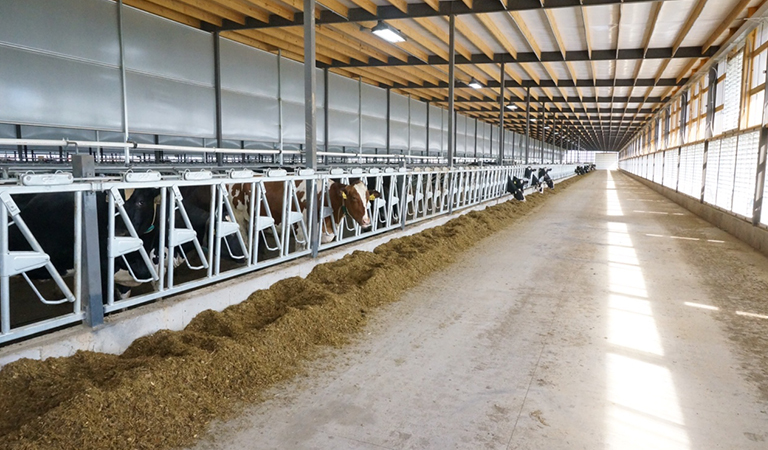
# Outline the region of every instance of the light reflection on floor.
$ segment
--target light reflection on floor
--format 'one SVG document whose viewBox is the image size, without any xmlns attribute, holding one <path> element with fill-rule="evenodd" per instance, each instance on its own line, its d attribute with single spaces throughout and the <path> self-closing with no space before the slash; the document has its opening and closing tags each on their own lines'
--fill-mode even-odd
<svg viewBox="0 0 768 450">
<path fill-rule="evenodd" d="M 656 450 L 667 449 L 683 450 L 691 449 L 677 393 L 669 370 L 664 359 L 664 350 L 653 314 L 652 303 L 649 299 L 645 281 L 626 223 L 611 220 L 607 225 L 610 294 L 608 304 L 607 338 L 610 348 L 606 358 L 607 382 L 606 431 L 606 448 L 613 450 L 652 449 Z M 606 215 L 610 217 L 624 216 L 612 176 L 608 171 Z"/>
</svg>

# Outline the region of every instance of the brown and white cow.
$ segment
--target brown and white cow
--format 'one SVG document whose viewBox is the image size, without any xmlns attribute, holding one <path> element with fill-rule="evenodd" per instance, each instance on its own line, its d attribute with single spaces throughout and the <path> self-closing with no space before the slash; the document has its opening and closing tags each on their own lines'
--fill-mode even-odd
<svg viewBox="0 0 768 450">
<path fill-rule="evenodd" d="M 338 232 L 343 216 L 347 215 L 365 229 L 372 225 L 368 213 L 368 202 L 378 194 L 374 190 L 371 194 L 364 183 L 358 179 L 348 185 L 340 182 L 331 180 L 326 193 L 330 202 L 333 220 L 328 216 L 324 217 L 322 230 L 321 243 L 332 242 Z M 251 216 L 250 205 L 252 192 L 250 183 L 228 185 L 234 215 L 243 236 L 247 236 L 248 224 Z M 265 196 L 272 217 L 277 225 L 282 223 L 284 210 L 283 203 L 285 196 L 285 183 L 282 181 L 264 182 Z M 302 213 L 306 212 L 306 181 L 296 181 L 296 195 Z M 262 203 L 260 214 L 267 215 L 265 207 Z M 322 201 L 322 194 L 318 194 L 318 201 Z"/>
</svg>

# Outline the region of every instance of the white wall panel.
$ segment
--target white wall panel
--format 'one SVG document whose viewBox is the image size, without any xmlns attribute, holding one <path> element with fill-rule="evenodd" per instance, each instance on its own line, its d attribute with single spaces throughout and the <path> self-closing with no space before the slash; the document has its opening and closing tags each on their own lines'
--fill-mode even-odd
<svg viewBox="0 0 768 450">
<path fill-rule="evenodd" d="M 223 135 L 225 139 L 252 140 L 274 142 L 279 141 L 279 126 L 277 60 L 277 56 L 222 38 L 221 44 L 222 108 Z"/>
<path fill-rule="evenodd" d="M 664 172 L 664 186 L 674 190 L 677 186 L 678 168 L 678 149 L 676 148 L 671 150 L 665 151 Z M 649 178 L 646 174 L 645 178 Z"/>
<path fill-rule="evenodd" d="M 751 218 L 753 214 L 754 196 L 758 157 L 759 131 L 740 135 L 738 139 L 738 148 L 736 161 L 734 185 L 732 211 L 743 216 Z"/>
<path fill-rule="evenodd" d="M 363 147 L 378 148 L 386 148 L 386 132 L 387 128 L 386 119 L 368 116 L 363 116 Z"/>
<path fill-rule="evenodd" d="M 717 140 L 709 142 L 707 161 L 707 168 L 705 184 L 705 194 L 704 198 L 705 202 L 715 205 L 716 201 L 717 189 L 718 183 L 719 167 L 721 140 Z"/>
<path fill-rule="evenodd" d="M 329 73 L 328 87 L 330 95 L 329 98 L 329 106 L 330 110 L 342 111 L 348 113 L 357 114 L 359 109 L 359 93 L 360 89 L 359 82 L 355 80 L 331 73 Z M 303 77 L 302 79 L 302 93 L 303 91 Z"/>
<path fill-rule="evenodd" d="M 278 105 L 276 99 L 271 99 L 222 90 L 222 132 L 225 139 L 252 140 L 272 142 L 279 142 L 279 132 Z M 323 129 L 318 125 L 321 131 Z"/>
<path fill-rule="evenodd" d="M 408 149 L 408 134 L 409 130 L 408 123 L 408 98 L 398 94 L 390 93 L 390 147 L 393 149 Z"/>
<path fill-rule="evenodd" d="M 386 148 L 386 133 L 387 129 L 386 124 L 386 90 L 365 84 L 363 84 L 362 88 L 363 138 L 363 147 Z"/>
<path fill-rule="evenodd" d="M 468 121 L 467 117 L 462 115 L 458 115 L 456 123 L 456 155 L 466 156 L 469 151 L 470 151 L 467 145 L 467 133 Z"/>
<path fill-rule="evenodd" d="M 429 138 L 429 151 L 440 151 L 441 149 L 442 124 L 443 110 L 435 106 L 431 105 L 429 107 L 429 125 L 430 129 Z"/>
<path fill-rule="evenodd" d="M 476 151 L 476 140 L 475 131 L 478 126 L 478 122 L 477 119 L 467 118 L 467 141 L 466 145 L 468 153 L 474 156 Z"/>
<path fill-rule="evenodd" d="M 221 52 L 221 63 L 222 89 L 276 100 L 278 95 L 277 56 L 227 39 L 222 38 L 220 46 Z"/>
<path fill-rule="evenodd" d="M 125 65 L 128 70 L 155 75 L 176 80 L 180 80 L 211 87 L 214 85 L 214 69 L 213 36 L 209 33 L 191 28 L 151 14 L 128 7 L 125 7 L 123 16 L 124 26 Z"/>
<path fill-rule="evenodd" d="M 69 0 L 65 1 L 35 0 L 1 0 L 0 5 L 0 42 L 14 46 L 18 46 L 43 52 L 92 61 L 115 66 L 119 66 L 119 50 L 117 28 L 117 7 L 115 2 L 103 0 Z"/>
<path fill-rule="evenodd" d="M 213 137 L 215 133 L 215 93 L 213 89 L 177 82 L 171 80 L 127 72 L 128 108 L 128 119 L 131 132 L 158 134 L 185 135 L 200 137 Z"/>
<path fill-rule="evenodd" d="M 679 181 L 678 186 L 678 191 L 685 194 L 690 195 L 693 189 L 693 154 L 693 146 L 690 145 L 682 147 L 680 155 Z"/>
<path fill-rule="evenodd" d="M 83 127 L 110 130 L 120 130 L 122 126 L 122 107 L 119 70 L 62 58 L 58 58 L 0 46 L 0 121 L 15 123 L 69 127 Z"/>
<path fill-rule="evenodd" d="M 410 125 L 410 134 L 411 150 L 416 151 L 426 150 L 427 146 L 426 139 L 427 117 L 427 104 L 423 102 L 414 99 L 410 99 L 410 116 L 411 120 Z"/>
<path fill-rule="evenodd" d="M 727 210 L 731 209 L 732 203 L 734 180 L 734 172 L 736 164 L 736 156 L 737 136 L 733 136 L 728 138 L 723 139 L 721 146 L 716 204 L 716 205 Z"/>
<path fill-rule="evenodd" d="M 360 125 L 359 119 L 360 99 L 359 93 L 360 89 L 358 81 L 347 78 L 334 74 L 329 74 L 328 88 L 329 92 L 329 145 L 358 147 L 359 143 Z"/>
<path fill-rule="evenodd" d="M 117 43 L 116 10 L 114 3 L 101 0 L 70 0 L 63 3 L 37 0 L 5 0 L 0 3 L 0 94 L 0 121 L 62 127 L 85 127 L 106 130 L 119 130 L 122 126 L 119 73 L 119 47 Z"/>
<path fill-rule="evenodd" d="M 303 64 L 284 58 L 281 64 L 283 111 L 284 141 L 296 144 L 303 144 L 305 140 L 305 126 Z M 316 69 L 316 99 L 317 143 L 324 143 L 324 124 L 323 120 L 324 88 L 323 73 L 322 69 Z"/>
<path fill-rule="evenodd" d="M 727 131 L 735 129 L 739 126 L 740 113 L 741 109 L 741 87 L 743 63 L 743 52 L 738 52 L 735 56 L 728 61 L 726 72 L 723 123 L 723 131 Z"/>
</svg>

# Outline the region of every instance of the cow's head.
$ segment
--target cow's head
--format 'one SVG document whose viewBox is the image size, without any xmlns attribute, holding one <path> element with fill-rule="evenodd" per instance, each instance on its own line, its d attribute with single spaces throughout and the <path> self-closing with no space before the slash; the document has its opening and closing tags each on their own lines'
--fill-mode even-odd
<svg viewBox="0 0 768 450">
<path fill-rule="evenodd" d="M 158 217 L 157 210 L 159 208 L 158 201 L 160 190 L 155 188 L 144 188 L 140 189 L 126 189 L 121 193 L 125 200 L 124 207 L 129 218 L 136 231 L 139 236 L 152 232 L 155 228 Z M 115 231 L 117 235 L 127 235 L 128 232 L 124 225 L 122 220 L 115 220 L 116 227 Z"/>
<path fill-rule="evenodd" d="M 372 224 L 368 212 L 368 206 L 369 202 L 376 198 L 377 192 L 372 193 L 368 191 L 366 184 L 360 180 L 356 180 L 353 184 L 348 185 L 338 182 L 333 182 L 330 186 L 328 194 L 331 202 L 334 218 L 337 224 L 341 223 L 344 216 L 350 217 L 364 229 L 370 228 Z M 324 242 L 330 242 L 335 236 L 336 230 L 334 230 L 330 223 L 330 218 L 327 218 L 324 229 L 326 230 L 322 238 Z"/>
<path fill-rule="evenodd" d="M 527 166 L 525 170 L 524 175 L 525 178 L 530 178 L 533 173 L 533 169 L 531 166 Z"/>
<path fill-rule="evenodd" d="M 525 201 L 524 190 L 525 184 L 528 182 L 517 178 L 514 176 L 508 179 L 507 184 L 507 192 L 513 195 L 515 199 L 521 201 Z"/>
</svg>

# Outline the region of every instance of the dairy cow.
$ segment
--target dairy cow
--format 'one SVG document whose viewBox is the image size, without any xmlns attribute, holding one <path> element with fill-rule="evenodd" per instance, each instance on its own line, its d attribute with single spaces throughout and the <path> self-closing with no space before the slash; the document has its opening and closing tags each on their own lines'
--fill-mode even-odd
<svg viewBox="0 0 768 450">
<path fill-rule="evenodd" d="M 75 203 L 74 194 L 61 192 L 39 194 L 20 198 L 24 206 L 19 213 L 32 234 L 49 257 L 51 262 L 58 273 L 63 276 L 72 275 L 74 268 L 74 246 L 75 232 L 74 225 Z M 130 221 L 138 235 L 143 238 L 154 230 L 156 217 L 156 197 L 159 193 L 159 189 L 137 189 L 120 192 L 126 200 L 124 206 Z M 102 192 L 97 193 L 97 213 L 99 226 L 98 239 L 103 289 L 106 285 L 108 218 L 107 194 Z M 28 251 L 32 248 L 17 227 L 11 226 L 9 230 L 9 250 L 14 251 Z M 26 272 L 30 278 L 36 280 L 50 279 L 51 275 L 44 267 Z M 118 218 L 115 222 L 115 236 L 128 236 L 129 233 L 123 221 Z M 147 270 L 141 258 L 132 258 L 131 269 L 138 271 Z M 115 260 L 115 271 L 127 270 L 127 266 L 120 257 Z"/>
<path fill-rule="evenodd" d="M 520 179 L 515 176 L 511 176 L 513 177 L 508 177 L 506 188 L 506 192 L 513 195 L 515 199 L 521 201 L 525 201 L 524 189 L 528 181 Z"/>
</svg>

